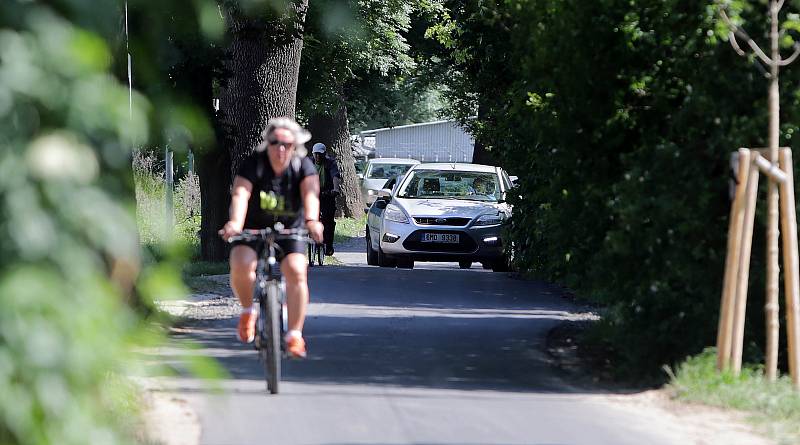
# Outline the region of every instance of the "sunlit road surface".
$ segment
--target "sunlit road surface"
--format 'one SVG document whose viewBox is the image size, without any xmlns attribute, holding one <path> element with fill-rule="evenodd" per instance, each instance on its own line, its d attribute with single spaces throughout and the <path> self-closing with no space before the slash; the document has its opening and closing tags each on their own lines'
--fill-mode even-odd
<svg viewBox="0 0 800 445">
<path fill-rule="evenodd" d="M 166 379 L 168 388 L 190 403 L 202 419 L 202 444 L 317 444 L 322 445 L 389 444 L 537 444 L 541 445 L 658 444 L 669 443 L 649 434 L 646 423 L 570 386 L 549 363 L 544 347 L 546 332 L 561 321 L 580 317 L 575 308 L 559 297 L 557 291 L 541 283 L 519 280 L 480 269 L 460 270 L 451 264 L 435 264 L 411 270 L 345 266 L 315 267 L 310 272 L 312 303 L 305 331 L 309 349 L 308 360 L 285 362 L 281 395 L 268 395 L 256 352 L 234 340 L 235 319 L 195 321 L 186 335 L 206 346 L 205 354 L 215 357 L 225 366 L 232 377 L 217 383 L 218 393 L 201 381 L 189 377 Z"/>
</svg>

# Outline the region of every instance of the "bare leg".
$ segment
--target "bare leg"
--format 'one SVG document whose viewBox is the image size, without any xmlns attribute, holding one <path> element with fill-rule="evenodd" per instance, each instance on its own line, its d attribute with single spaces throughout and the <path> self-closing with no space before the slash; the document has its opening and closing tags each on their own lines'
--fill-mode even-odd
<svg viewBox="0 0 800 445">
<path fill-rule="evenodd" d="M 230 257 L 230 280 L 233 291 L 243 308 L 251 308 L 253 301 L 253 290 L 256 276 L 257 258 L 256 252 L 250 247 L 243 245 L 237 245 L 231 250 Z"/>
<path fill-rule="evenodd" d="M 305 255 L 300 253 L 290 253 L 281 261 L 281 270 L 286 281 L 288 316 L 288 330 L 302 331 L 306 314 L 306 310 L 309 299 L 309 291 L 307 281 L 307 268 L 308 264 Z"/>
</svg>

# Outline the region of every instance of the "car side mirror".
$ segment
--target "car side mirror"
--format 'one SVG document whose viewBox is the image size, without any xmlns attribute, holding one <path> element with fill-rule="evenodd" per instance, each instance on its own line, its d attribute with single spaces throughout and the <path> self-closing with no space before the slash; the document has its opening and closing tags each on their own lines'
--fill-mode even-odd
<svg viewBox="0 0 800 445">
<path fill-rule="evenodd" d="M 364 207 L 366 208 L 364 208 L 364 213 L 367 214 L 369 213 L 369 208 Z"/>
<path fill-rule="evenodd" d="M 374 204 L 378 209 L 384 209 L 386 208 L 388 204 L 388 200 L 386 199 L 377 199 Z"/>
</svg>

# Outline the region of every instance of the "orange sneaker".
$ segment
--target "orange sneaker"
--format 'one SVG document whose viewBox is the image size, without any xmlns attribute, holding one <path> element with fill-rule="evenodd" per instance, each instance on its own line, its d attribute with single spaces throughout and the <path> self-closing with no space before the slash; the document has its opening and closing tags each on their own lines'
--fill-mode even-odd
<svg viewBox="0 0 800 445">
<path fill-rule="evenodd" d="M 255 326 L 258 314 L 256 310 L 249 310 L 251 311 L 241 312 L 238 324 L 238 331 L 237 335 L 239 340 L 245 343 L 250 343 L 254 341 L 255 337 Z"/>
<path fill-rule="evenodd" d="M 301 336 L 289 336 L 286 341 L 287 350 L 292 358 L 306 358 L 307 355 L 305 341 Z"/>
</svg>

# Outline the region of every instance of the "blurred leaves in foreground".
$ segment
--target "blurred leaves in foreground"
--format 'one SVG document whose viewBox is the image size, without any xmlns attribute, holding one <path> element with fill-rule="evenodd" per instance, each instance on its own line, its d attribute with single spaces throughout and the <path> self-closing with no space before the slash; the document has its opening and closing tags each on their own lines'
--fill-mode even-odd
<svg viewBox="0 0 800 445">
<path fill-rule="evenodd" d="M 134 141 L 141 144 L 148 139 L 149 103 L 112 74 L 116 60 L 125 60 L 124 3 L 116 2 L 59 1 L 49 6 L 41 2 L 4 0 L 0 5 L 0 308 L 0 444 L 104 444 L 129 442 L 133 405 L 129 387 L 119 383 L 119 377 L 135 371 L 130 347 L 152 344 L 158 337 L 145 322 L 141 308 L 166 286 L 168 294 L 176 293 L 174 274 L 157 265 L 142 274 L 135 218 L 131 152 Z"/>
</svg>

